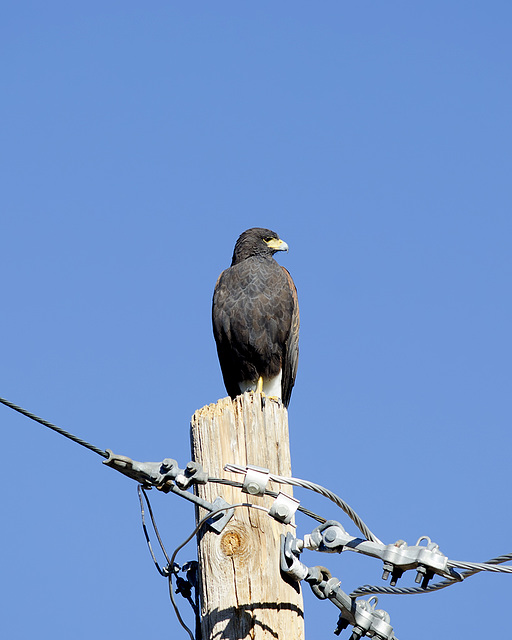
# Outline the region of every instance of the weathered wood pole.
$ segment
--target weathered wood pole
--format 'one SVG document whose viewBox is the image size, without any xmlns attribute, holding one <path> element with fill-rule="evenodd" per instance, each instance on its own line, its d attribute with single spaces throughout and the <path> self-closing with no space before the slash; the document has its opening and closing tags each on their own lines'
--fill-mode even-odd
<svg viewBox="0 0 512 640">
<path fill-rule="evenodd" d="M 282 579 L 279 568 L 280 534 L 295 530 L 289 525 L 283 525 L 261 511 L 244 507 L 236 509 L 234 516 L 220 534 L 205 529 L 198 539 L 202 639 L 250 640 L 304 640 L 303 606 L 301 593 Z M 202 464 L 210 476 L 241 481 L 243 476 L 223 472 L 224 464 L 231 463 L 242 465 L 250 464 L 266 468 L 279 475 L 291 475 L 287 411 L 280 403 L 266 398 L 263 407 L 261 395 L 247 393 L 234 399 L 224 398 L 195 412 L 191 422 L 192 459 Z M 239 489 L 224 485 L 209 483 L 198 487 L 198 494 L 212 503 L 219 494 L 229 503 L 252 502 L 269 508 L 274 499 L 267 496 L 255 497 L 244 494 Z M 282 490 L 291 495 L 291 487 L 287 486 Z M 279 487 L 269 485 L 270 490 L 279 491 Z M 207 513 L 200 509 L 200 518 Z"/>
</svg>

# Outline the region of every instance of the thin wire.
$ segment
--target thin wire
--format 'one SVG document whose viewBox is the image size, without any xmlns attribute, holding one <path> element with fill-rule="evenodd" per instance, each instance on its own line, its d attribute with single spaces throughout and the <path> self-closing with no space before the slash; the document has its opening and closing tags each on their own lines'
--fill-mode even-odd
<svg viewBox="0 0 512 640">
<path fill-rule="evenodd" d="M 158 530 L 149 499 L 143 486 L 138 484 L 138 495 L 140 504 L 143 529 L 147 544 L 154 563 L 159 573 L 164 577 L 168 577 L 173 568 L 168 555 L 162 541 Z M 159 564 L 153 551 L 145 520 L 145 514 L 144 509 L 143 496 L 148 508 L 153 528 L 155 532 L 162 551 L 168 564 L 166 568 L 162 569 Z"/>
<path fill-rule="evenodd" d="M 35 415 L 3 398 L 0 397 L 0 403 L 37 422 L 53 430 L 67 438 L 103 457 L 108 458 L 109 456 L 106 451 L 98 448 L 82 439 L 47 421 Z"/>
<path fill-rule="evenodd" d="M 261 506 L 248 503 L 238 503 L 211 511 L 199 521 L 192 533 L 174 550 L 170 560 L 170 567 L 174 566 L 175 559 L 179 551 L 190 542 L 190 541 L 199 531 L 204 524 L 213 516 L 230 509 L 241 507 L 252 508 L 260 510 L 268 513 L 268 509 Z M 179 612 L 177 604 L 175 600 L 172 585 L 172 573 L 169 573 L 168 579 L 169 581 L 169 591 L 171 602 L 179 621 L 181 625 L 187 632 L 191 640 L 195 640 L 193 633 L 184 622 Z"/>
<path fill-rule="evenodd" d="M 340 497 L 322 486 L 312 482 L 292 477 L 286 477 L 270 474 L 269 479 L 274 482 L 281 484 L 288 484 L 301 487 L 319 493 L 333 502 L 345 512 L 363 534 L 367 540 L 381 544 L 382 542 L 367 526 L 352 508 Z M 238 465 L 228 464 L 223 468 L 227 471 L 235 473 L 246 473 L 246 468 Z"/>
<path fill-rule="evenodd" d="M 170 599 L 176 615 L 180 624 L 188 634 L 191 640 L 195 640 L 194 635 L 190 629 L 183 620 L 180 613 L 176 602 L 174 597 L 172 581 L 172 573 L 170 573 L 168 577 L 168 582 Z"/>
<path fill-rule="evenodd" d="M 425 589 L 421 588 L 406 588 L 364 585 L 354 590 L 349 597 L 357 597 L 361 595 L 374 594 L 401 595 L 412 595 L 432 592 L 437 591 L 456 584 L 462 580 L 455 579 L 447 579 L 432 585 L 428 585 Z M 464 571 L 459 575 L 463 580 L 485 570 L 493 570 L 488 568 L 485 569 L 477 568 L 473 565 L 487 566 L 485 565 L 497 565 L 512 559 L 512 552 L 489 560 L 484 563 L 471 563 L 474 567 L 470 570 Z"/>
</svg>

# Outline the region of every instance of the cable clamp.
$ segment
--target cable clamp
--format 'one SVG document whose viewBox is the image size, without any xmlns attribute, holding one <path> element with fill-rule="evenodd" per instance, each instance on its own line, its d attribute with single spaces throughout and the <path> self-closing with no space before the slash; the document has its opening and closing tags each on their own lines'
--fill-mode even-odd
<svg viewBox="0 0 512 640">
<path fill-rule="evenodd" d="M 431 541 L 427 535 L 419 538 L 415 545 L 409 546 L 403 539 L 391 544 L 384 544 L 350 536 L 338 521 L 329 520 L 316 528 L 311 534 L 304 536 L 304 544 L 305 548 L 323 552 L 338 553 L 349 550 L 380 559 L 383 563 L 383 572 L 382 577 L 385 581 L 391 576 L 391 586 L 395 586 L 397 582 L 404 572 L 412 569 L 417 571 L 416 582 L 421 584 L 422 589 L 426 589 L 430 581 L 436 574 L 446 578 L 455 579 L 460 579 L 459 575 L 448 566 L 448 558 L 439 550 L 439 546 Z"/>
<path fill-rule="evenodd" d="M 205 484 L 208 480 L 208 475 L 200 464 L 196 462 L 188 462 L 185 469 L 181 469 L 175 459 L 167 458 L 160 462 L 138 462 L 126 456 L 115 454 L 109 449 L 107 449 L 108 458 L 102 462 L 112 468 L 137 481 L 146 488 L 154 486 L 167 493 L 170 489 L 169 484 L 175 483 L 181 490 L 186 490 L 193 484 Z"/>
<path fill-rule="evenodd" d="M 187 463 L 187 464 L 184 470 L 179 470 L 179 473 L 175 476 L 175 481 L 178 487 L 184 490 L 188 489 L 192 484 L 207 484 L 209 476 L 207 472 L 205 472 L 201 464 L 197 462 L 191 461 Z"/>
<path fill-rule="evenodd" d="M 115 454 L 109 449 L 107 449 L 108 458 L 102 463 L 137 481 L 146 488 L 156 485 L 162 478 L 161 469 L 162 463 L 157 463 L 149 462 L 143 463 L 133 460 L 126 456 Z"/>
<path fill-rule="evenodd" d="M 289 525 L 293 517 L 301 502 L 286 494 L 280 492 L 271 506 L 269 511 L 269 515 L 278 521 Z"/>
<path fill-rule="evenodd" d="M 270 473 L 268 469 L 267 469 L 252 465 L 247 465 L 245 477 L 242 489 L 243 492 L 254 496 L 263 496 L 269 481 Z"/>
</svg>

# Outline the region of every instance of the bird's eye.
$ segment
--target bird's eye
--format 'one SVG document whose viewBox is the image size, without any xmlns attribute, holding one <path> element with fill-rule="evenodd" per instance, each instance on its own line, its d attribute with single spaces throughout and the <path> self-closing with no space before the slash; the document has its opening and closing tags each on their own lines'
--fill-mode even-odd
<svg viewBox="0 0 512 640">
<path fill-rule="evenodd" d="M 270 237 L 266 237 L 265 239 L 264 237 L 264 241 L 268 243 L 269 242 L 273 240 L 275 238 Z"/>
</svg>

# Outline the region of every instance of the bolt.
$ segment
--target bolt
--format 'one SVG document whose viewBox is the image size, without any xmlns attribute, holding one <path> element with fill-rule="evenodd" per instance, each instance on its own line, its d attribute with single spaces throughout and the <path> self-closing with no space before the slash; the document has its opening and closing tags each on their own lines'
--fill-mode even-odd
<svg viewBox="0 0 512 640">
<path fill-rule="evenodd" d="M 275 510 L 275 514 L 278 518 L 283 520 L 287 518 L 289 516 L 289 512 L 288 508 L 284 505 L 278 505 Z"/>
<path fill-rule="evenodd" d="M 360 640 L 360 639 L 364 634 L 364 630 L 359 626 L 354 626 L 352 634 L 350 640 Z"/>
<path fill-rule="evenodd" d="M 335 542 L 337 535 L 335 528 L 331 527 L 324 532 L 324 540 L 329 543 Z"/>
<path fill-rule="evenodd" d="M 421 583 L 421 588 L 426 589 L 430 581 L 434 576 L 434 572 L 430 569 L 424 566 L 419 566 L 418 569 L 416 579 L 415 578 L 416 583 Z"/>
<path fill-rule="evenodd" d="M 391 586 L 395 586 L 399 578 L 403 575 L 404 571 L 404 570 L 395 567 L 393 571 L 392 571 L 390 584 Z"/>
<path fill-rule="evenodd" d="M 171 459 L 168 458 L 164 459 L 161 465 L 161 467 L 164 472 L 168 471 L 172 469 L 174 465 L 174 461 Z"/>
<path fill-rule="evenodd" d="M 256 482 L 249 482 L 247 486 L 246 485 L 246 490 L 249 494 L 253 495 L 256 495 L 260 493 L 260 487 L 258 483 Z"/>
<path fill-rule="evenodd" d="M 382 579 L 386 581 L 388 580 L 390 574 L 393 570 L 393 566 L 392 564 L 388 562 L 384 562 L 383 569 Z"/>
<path fill-rule="evenodd" d="M 337 626 L 334 632 L 335 635 L 340 635 L 342 631 L 348 627 L 349 623 L 350 622 L 342 617 L 343 613 L 339 615 Z"/>
<path fill-rule="evenodd" d="M 424 566 L 420 565 L 417 570 L 417 574 L 415 579 L 415 583 L 419 584 L 424 578 L 426 575 L 426 569 Z"/>
</svg>

